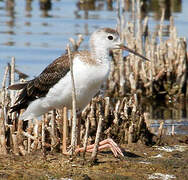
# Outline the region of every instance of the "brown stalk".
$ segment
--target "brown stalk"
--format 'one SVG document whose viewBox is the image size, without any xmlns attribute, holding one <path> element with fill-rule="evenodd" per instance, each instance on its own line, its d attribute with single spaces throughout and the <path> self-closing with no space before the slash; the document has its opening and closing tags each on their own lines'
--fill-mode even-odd
<svg viewBox="0 0 188 180">
<path fill-rule="evenodd" d="M 65 106 L 63 109 L 63 133 L 62 131 L 63 136 L 62 147 L 62 152 L 63 154 L 67 154 L 67 142 L 68 128 L 68 122 L 67 113 L 67 109 Z"/>
<path fill-rule="evenodd" d="M 102 115 L 99 115 L 99 119 L 96 135 L 95 142 L 93 150 L 91 157 L 91 161 L 94 162 L 95 162 L 97 155 L 99 143 L 101 134 L 102 126 L 103 119 Z"/>
<path fill-rule="evenodd" d="M 76 107 L 76 92 L 74 79 L 73 70 L 73 65 L 70 49 L 69 44 L 67 47 L 69 57 L 70 67 L 71 76 L 72 90 L 72 110 L 73 114 L 72 127 L 71 145 L 70 155 L 71 154 L 72 156 L 75 151 L 75 148 L 77 144 L 76 139 L 77 141 L 77 122 Z"/>
</svg>

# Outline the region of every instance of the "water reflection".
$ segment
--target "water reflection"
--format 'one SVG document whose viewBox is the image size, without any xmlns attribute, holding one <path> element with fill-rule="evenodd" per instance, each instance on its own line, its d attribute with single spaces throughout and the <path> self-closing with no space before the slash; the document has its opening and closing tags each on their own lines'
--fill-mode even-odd
<svg viewBox="0 0 188 180">
<path fill-rule="evenodd" d="M 9 14 L 11 17 L 14 10 L 15 5 L 15 1 L 13 0 L 7 0 L 6 3 L 6 10 L 11 13 Z"/>
<path fill-rule="evenodd" d="M 6 2 L 6 6 L 7 16 L 11 17 L 10 18 L 10 20 L 5 23 L 10 27 L 14 27 L 15 23 L 15 1 L 13 0 L 7 0 Z"/>
<path fill-rule="evenodd" d="M 79 0 L 81 1 L 77 2 L 77 4 L 76 4 L 78 9 L 81 10 L 88 11 L 92 11 L 96 9 L 96 1 L 94 0 L 87 0 L 89 1 Z"/>
<path fill-rule="evenodd" d="M 76 4 L 77 10 L 75 12 L 76 18 L 80 18 L 79 19 L 82 17 L 79 13 L 80 11 L 84 11 L 84 19 L 89 19 L 89 11 L 102 11 L 106 10 L 109 11 L 113 11 L 114 9 L 115 3 L 113 3 L 113 0 L 105 0 L 107 1 L 101 0 L 79 0 Z M 97 16 L 96 16 L 93 18 L 101 18 Z"/>
<path fill-rule="evenodd" d="M 51 0 L 39 0 L 40 9 L 42 12 L 42 17 L 51 17 L 48 12 L 52 9 L 52 5 Z"/>
<path fill-rule="evenodd" d="M 156 20 L 160 20 L 163 8 L 165 11 L 165 20 L 169 20 L 173 13 L 180 13 L 182 10 L 182 1 L 180 0 L 141 0 L 141 8 L 142 18 L 146 18 L 144 17 L 148 16 L 152 11 L 153 17 Z M 123 9 L 126 11 L 127 11 L 131 12 L 133 8 L 132 5 L 132 1 L 134 5 L 138 1 L 134 0 L 124 0 L 124 5 Z"/>
<path fill-rule="evenodd" d="M 167 134 L 188 134 L 188 122 L 186 118 L 188 117 L 188 102 L 185 101 L 173 103 L 169 102 L 169 103 L 162 101 L 151 102 L 149 101 L 145 101 L 142 103 L 142 107 L 144 111 L 149 112 L 150 116 L 150 120 L 149 123 L 151 127 L 151 131 L 156 134 L 158 133 L 158 129 L 160 125 L 161 122 L 164 122 L 164 133 Z"/>
<path fill-rule="evenodd" d="M 26 4 L 25 8 L 26 12 L 26 17 L 30 17 L 33 15 L 31 14 L 32 8 L 32 0 L 26 0 Z"/>
<path fill-rule="evenodd" d="M 147 2 L 147 7 L 148 5 L 147 9 L 152 12 L 154 12 L 154 17 L 157 21 L 158 20 L 161 18 L 162 9 L 165 9 L 165 19 L 168 20 L 169 20 L 169 19 L 173 12 L 181 12 L 182 8 L 182 1 L 180 0 L 151 0 Z M 146 4 L 146 1 L 145 2 Z"/>
</svg>

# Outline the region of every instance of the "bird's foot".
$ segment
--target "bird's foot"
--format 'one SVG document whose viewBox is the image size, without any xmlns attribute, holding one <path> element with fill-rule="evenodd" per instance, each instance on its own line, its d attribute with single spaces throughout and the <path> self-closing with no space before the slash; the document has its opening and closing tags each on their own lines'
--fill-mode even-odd
<svg viewBox="0 0 188 180">
<path fill-rule="evenodd" d="M 124 157 L 124 156 L 121 150 L 115 142 L 110 138 L 109 138 L 107 139 L 106 139 L 100 142 L 99 143 L 98 151 L 100 151 L 106 148 L 110 148 L 115 157 L 121 156 Z M 86 152 L 93 152 L 94 146 L 94 144 L 90 145 L 89 144 L 86 148 Z M 84 147 L 80 148 L 78 148 L 74 151 L 77 153 L 80 152 L 84 152 Z"/>
</svg>

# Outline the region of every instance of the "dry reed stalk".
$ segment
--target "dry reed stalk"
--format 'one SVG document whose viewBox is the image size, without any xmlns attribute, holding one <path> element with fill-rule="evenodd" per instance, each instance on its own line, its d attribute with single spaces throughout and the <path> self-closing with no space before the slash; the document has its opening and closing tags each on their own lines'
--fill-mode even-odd
<svg viewBox="0 0 188 180">
<path fill-rule="evenodd" d="M 144 112 L 144 114 L 143 115 L 145 120 L 146 126 L 149 130 L 151 125 L 151 120 L 149 118 L 149 113 L 148 112 Z"/>
<path fill-rule="evenodd" d="M 109 97 L 105 97 L 105 110 L 104 115 L 105 119 L 107 119 L 109 114 L 110 104 L 110 98 Z"/>
<path fill-rule="evenodd" d="M 69 44 L 67 47 L 69 59 L 70 65 L 71 78 L 72 88 L 72 111 L 73 113 L 72 128 L 71 144 L 71 148 L 70 153 L 72 156 L 75 151 L 76 144 L 77 142 L 76 143 L 77 139 L 77 122 L 76 107 L 76 92 L 74 79 L 73 70 L 73 65 L 70 49 Z"/>
<path fill-rule="evenodd" d="M 28 142 L 27 147 L 27 152 L 30 153 L 31 151 L 31 140 L 36 140 L 33 138 L 35 137 L 31 135 L 32 133 L 33 128 L 32 130 L 32 123 L 30 119 L 28 122 L 28 125 L 27 132 L 24 132 L 23 130 L 22 134 L 26 136 L 27 138 L 28 136 L 27 144 Z"/>
<path fill-rule="evenodd" d="M 163 134 L 163 132 L 164 128 L 163 130 L 164 125 L 164 121 L 162 121 L 161 123 L 160 121 L 160 126 L 158 130 L 158 135 L 160 141 Z"/>
<path fill-rule="evenodd" d="M 159 42 L 162 43 L 163 42 L 162 39 L 163 29 L 163 25 L 165 14 L 165 10 L 163 7 L 162 12 L 160 24 L 159 33 L 158 31 L 159 38 Z"/>
<path fill-rule="evenodd" d="M 13 56 L 11 60 L 10 76 L 10 85 L 13 85 L 15 81 L 15 59 Z M 15 101 L 15 92 L 14 91 L 10 91 L 11 106 L 13 106 Z"/>
<path fill-rule="evenodd" d="M 40 123 L 38 119 L 34 119 L 33 122 L 34 120 L 34 125 L 33 130 L 34 140 L 31 146 L 33 150 L 33 151 L 37 150 L 38 146 L 39 148 L 39 143 L 38 139 L 39 135 L 39 124 L 41 124 L 41 120 Z"/>
<path fill-rule="evenodd" d="M 21 154 L 21 155 L 25 156 L 27 153 L 27 152 L 24 147 L 24 146 L 20 144 L 19 146 L 19 150 Z"/>
<path fill-rule="evenodd" d="M 147 45 L 146 40 L 148 37 L 148 19 L 149 19 L 147 15 L 144 19 L 143 27 L 142 32 L 144 36 L 145 40 L 144 45 Z"/>
<path fill-rule="evenodd" d="M 142 115 L 141 117 L 140 115 L 138 122 L 137 133 L 137 137 L 139 137 L 139 135 L 143 127 L 143 125 L 145 120 Z"/>
<path fill-rule="evenodd" d="M 129 125 L 128 134 L 128 140 L 127 138 L 128 144 L 130 144 L 134 142 L 134 125 L 132 122 L 130 126 Z"/>
<path fill-rule="evenodd" d="M 18 119 L 17 132 L 17 141 L 18 143 L 19 151 L 22 155 L 26 155 L 27 153 L 24 147 L 23 142 L 23 120 Z M 23 113 L 23 110 L 21 110 L 20 115 Z"/>
<path fill-rule="evenodd" d="M 71 42 L 73 49 L 73 51 L 77 51 L 83 41 L 84 40 L 82 35 L 80 35 L 82 34 L 78 35 L 78 40 L 76 41 L 72 38 L 69 39 L 70 43 Z"/>
<path fill-rule="evenodd" d="M 141 4 L 140 0 L 137 0 L 137 25 L 138 29 L 137 34 L 137 44 L 138 52 L 142 54 L 143 54 L 143 48 L 142 44 L 143 46 L 142 36 L 143 32 L 142 28 L 142 24 L 141 9 Z"/>
<path fill-rule="evenodd" d="M 89 116 L 91 125 L 91 128 L 95 128 L 96 126 L 95 112 L 95 101 L 94 98 L 91 102 L 90 108 L 90 112 Z"/>
<path fill-rule="evenodd" d="M 0 134 L 0 146 L 1 144 L 0 149 L 0 153 L 1 155 L 5 155 L 9 152 L 7 152 L 6 139 L 4 134 L 3 136 L 1 131 Z"/>
<path fill-rule="evenodd" d="M 102 127 L 103 118 L 102 115 L 99 115 L 99 120 L 97 129 L 95 141 L 93 151 L 91 157 L 91 161 L 93 162 L 97 161 L 96 160 L 98 149 L 100 139 Z"/>
<path fill-rule="evenodd" d="M 51 151 L 52 151 L 54 146 L 57 142 L 56 143 L 55 132 L 55 124 L 56 114 L 55 110 L 52 110 L 51 117 L 51 127 L 50 131 L 51 139 Z"/>
<path fill-rule="evenodd" d="M 5 126 L 7 123 L 7 112 L 6 114 L 7 110 L 6 112 L 7 101 L 8 97 L 7 99 L 8 92 L 7 94 L 6 83 L 6 82 L 9 70 L 9 66 L 8 65 L 5 69 L 5 70 L 2 83 L 1 98 L 2 96 L 1 105 L 2 107 L 1 108 L 2 110 L 0 116 L 1 114 L 2 123 L 3 123 L 0 127 L 5 128 Z"/>
<path fill-rule="evenodd" d="M 31 140 L 35 140 L 35 137 L 30 134 L 30 133 L 23 131 L 22 132 L 23 135 Z M 29 146 L 29 148 L 30 148 L 30 147 Z"/>
<path fill-rule="evenodd" d="M 131 14 L 133 25 L 133 32 L 135 37 L 135 30 L 136 32 L 135 27 L 135 21 L 136 23 L 135 16 L 135 0 L 132 0 L 132 5 Z"/>
<path fill-rule="evenodd" d="M 10 80 L 10 84 L 8 85 L 13 85 L 15 82 L 15 57 L 12 57 L 11 61 L 10 70 L 10 78 L 9 76 Z M 16 96 L 15 91 L 10 91 L 10 103 L 11 107 L 14 105 Z M 11 119 L 14 120 L 16 119 L 16 112 L 12 112 L 14 113 L 11 113 Z"/>
<path fill-rule="evenodd" d="M 79 113 L 77 117 L 77 148 L 79 148 L 81 143 L 81 138 L 80 140 L 81 136 L 80 138 L 81 134 L 81 113 Z"/>
<path fill-rule="evenodd" d="M 68 120 L 67 113 L 67 109 L 65 106 L 63 109 L 63 133 L 62 131 L 63 136 L 62 147 L 62 152 L 63 154 L 67 154 L 67 140 L 68 136 L 67 138 L 68 134 Z"/>
<path fill-rule="evenodd" d="M 6 128 L 5 130 L 6 116 L 6 103 L 5 105 L 6 97 L 6 90 L 5 85 L 6 87 L 6 81 L 9 69 L 7 65 L 5 71 L 2 83 L 2 88 L 1 95 L 2 99 L 0 113 L 0 147 L 1 151 L 0 152 L 2 155 L 6 155 L 8 152 L 7 153 L 6 139 L 5 134 Z"/>
<path fill-rule="evenodd" d="M 113 122 L 114 124 L 118 124 L 119 118 L 118 114 L 119 116 L 119 114 L 120 100 L 118 100 L 115 106 L 114 115 L 115 116 Z"/>
<path fill-rule="evenodd" d="M 120 38 L 123 43 L 125 41 L 124 36 L 123 30 L 125 27 L 125 11 L 122 11 L 122 14 L 121 11 L 120 5 L 121 5 L 120 1 L 117 1 L 117 26 L 118 26 L 117 28 L 120 35 Z M 120 95 L 122 95 L 123 97 L 125 89 L 124 88 L 125 81 L 124 74 L 124 62 L 122 52 L 122 50 L 118 50 L 120 51 L 119 54 L 118 58 L 119 60 L 118 59 L 119 67 L 118 65 L 119 69 L 119 81 L 120 85 L 119 89 Z M 123 0 L 122 3 L 123 5 Z"/>
<path fill-rule="evenodd" d="M 120 5 L 120 0 L 117 0 L 116 4 L 117 3 L 116 11 L 117 13 L 117 31 L 120 32 L 121 32 L 121 26 L 120 13 L 121 12 Z"/>
<path fill-rule="evenodd" d="M 15 155 L 19 155 L 19 148 L 18 144 L 17 135 L 13 132 L 11 131 L 12 142 L 13 144 L 12 150 Z"/>
<path fill-rule="evenodd" d="M 42 115 L 42 123 L 41 136 L 42 148 L 44 155 L 46 153 L 45 148 L 45 125 L 46 117 L 45 116 L 47 115 Z"/>
<path fill-rule="evenodd" d="M 88 142 L 89 130 L 89 126 L 90 122 L 89 121 L 89 117 L 87 117 L 86 124 L 86 129 L 84 139 L 83 147 L 84 147 L 83 156 L 85 159 L 85 155 Z"/>
</svg>

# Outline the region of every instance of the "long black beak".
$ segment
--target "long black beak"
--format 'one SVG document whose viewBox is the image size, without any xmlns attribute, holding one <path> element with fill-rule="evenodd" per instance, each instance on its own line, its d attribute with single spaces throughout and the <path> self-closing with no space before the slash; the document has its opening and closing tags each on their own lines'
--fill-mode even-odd
<svg viewBox="0 0 188 180">
<path fill-rule="evenodd" d="M 151 61 L 149 59 L 138 53 L 123 45 L 119 45 L 120 49 L 125 50 L 133 54 L 138 56 L 147 61 Z"/>
</svg>

